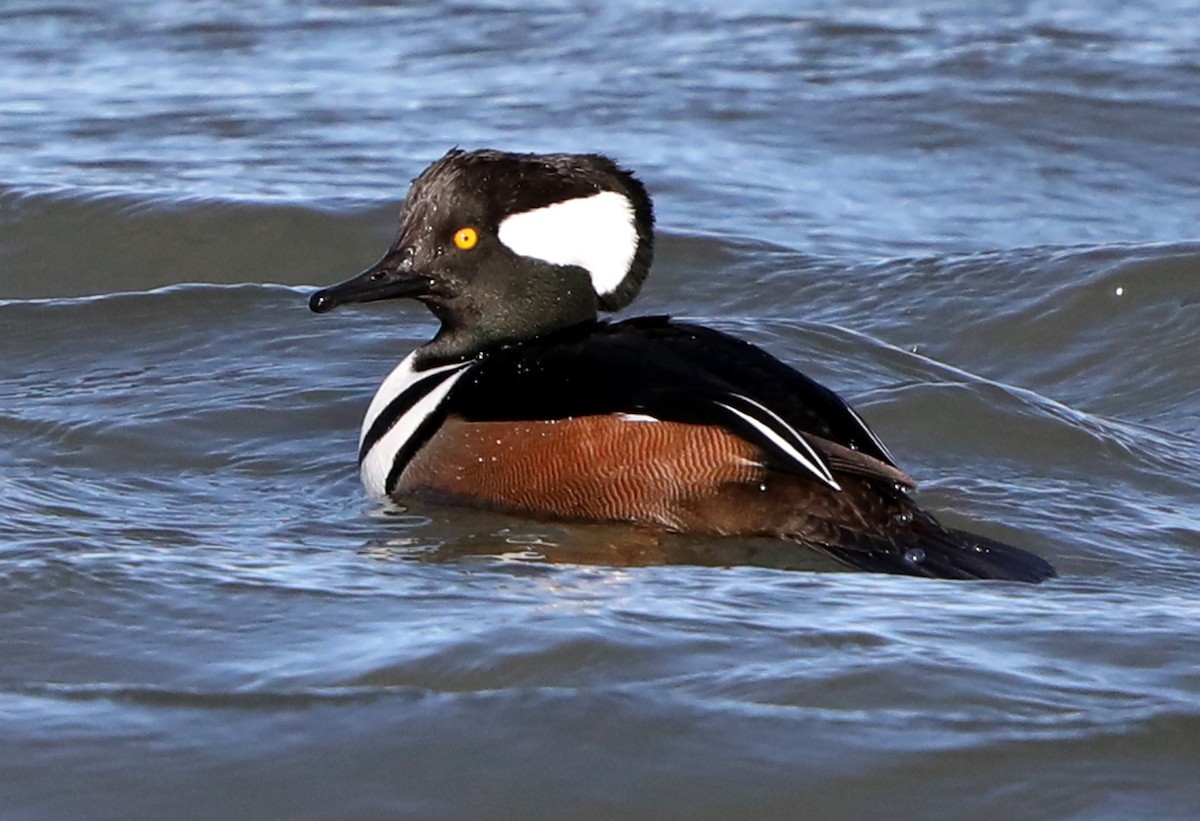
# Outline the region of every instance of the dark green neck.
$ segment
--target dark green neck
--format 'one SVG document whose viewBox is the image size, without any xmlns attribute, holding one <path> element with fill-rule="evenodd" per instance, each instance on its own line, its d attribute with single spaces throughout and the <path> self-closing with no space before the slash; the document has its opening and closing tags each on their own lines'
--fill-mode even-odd
<svg viewBox="0 0 1200 821">
<path fill-rule="evenodd" d="M 528 340 L 597 318 L 597 299 L 587 273 L 578 267 L 562 268 L 538 262 L 523 267 L 519 275 L 487 278 L 476 282 L 455 296 L 429 303 L 429 307 L 442 323 L 434 339 L 419 348 L 414 365 L 420 369 L 452 361 L 460 361 L 501 345 Z"/>
</svg>

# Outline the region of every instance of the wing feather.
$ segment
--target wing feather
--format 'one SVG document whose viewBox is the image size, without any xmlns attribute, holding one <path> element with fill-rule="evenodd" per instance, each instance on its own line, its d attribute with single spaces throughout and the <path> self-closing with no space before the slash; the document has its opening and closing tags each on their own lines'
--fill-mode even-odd
<svg viewBox="0 0 1200 821">
<path fill-rule="evenodd" d="M 731 394 L 729 400 L 732 404 L 716 400 L 716 405 L 732 413 L 743 422 L 749 425 L 755 436 L 747 437 L 751 441 L 755 441 L 766 450 L 781 454 L 784 459 L 810 473 L 836 491 L 842 490 L 821 455 L 806 441 L 802 435 L 764 405 L 740 394 Z"/>
</svg>

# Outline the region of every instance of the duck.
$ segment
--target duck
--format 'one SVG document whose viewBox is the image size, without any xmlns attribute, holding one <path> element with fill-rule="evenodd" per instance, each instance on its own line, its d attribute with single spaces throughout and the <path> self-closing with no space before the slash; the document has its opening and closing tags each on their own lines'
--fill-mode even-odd
<svg viewBox="0 0 1200 821">
<path fill-rule="evenodd" d="M 991 538 L 946 526 L 914 501 L 915 482 L 853 407 L 831 390 L 754 344 L 705 325 L 660 315 L 614 320 L 601 316 L 627 308 L 641 290 L 653 261 L 655 217 L 651 196 L 636 175 L 603 154 L 542 154 L 454 148 L 415 177 L 403 205 L 395 239 L 376 263 L 352 278 L 310 294 L 309 308 L 320 315 L 347 304 L 399 299 L 420 301 L 440 323 L 433 338 L 410 352 L 383 381 L 368 407 L 359 435 L 358 462 L 363 483 L 370 497 L 472 507 L 547 520 L 613 522 L 690 536 L 782 539 L 856 570 L 942 579 L 1042 582 L 1055 576 L 1055 568 L 1037 555 Z"/>
</svg>

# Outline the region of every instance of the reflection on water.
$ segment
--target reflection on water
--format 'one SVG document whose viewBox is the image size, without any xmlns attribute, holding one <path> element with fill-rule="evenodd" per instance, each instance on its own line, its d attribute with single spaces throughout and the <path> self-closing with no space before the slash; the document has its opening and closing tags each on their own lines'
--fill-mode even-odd
<svg viewBox="0 0 1200 821">
<path fill-rule="evenodd" d="M 550 523 L 539 525 L 518 518 L 506 526 L 497 524 L 507 518 L 494 514 L 455 509 L 430 511 L 431 517 L 389 511 L 387 517 L 409 526 L 420 526 L 422 535 L 369 540 L 360 550 L 362 555 L 385 561 L 452 562 L 471 557 L 489 557 L 500 561 L 619 567 L 643 567 L 661 565 L 690 565 L 708 567 L 750 566 L 783 570 L 824 571 L 845 569 L 832 560 L 790 542 L 773 539 L 698 538 L 622 524 L 592 523 Z M 428 539 L 431 531 L 441 535 L 435 542 Z"/>
</svg>

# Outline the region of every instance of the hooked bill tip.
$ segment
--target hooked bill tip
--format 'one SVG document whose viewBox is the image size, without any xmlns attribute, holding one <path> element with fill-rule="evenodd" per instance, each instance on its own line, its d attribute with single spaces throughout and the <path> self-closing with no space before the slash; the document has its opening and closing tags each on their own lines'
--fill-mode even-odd
<svg viewBox="0 0 1200 821">
<path fill-rule="evenodd" d="M 333 309 L 337 303 L 328 295 L 327 290 L 321 290 L 312 294 L 309 301 L 310 310 L 315 313 L 324 313 Z"/>
</svg>

